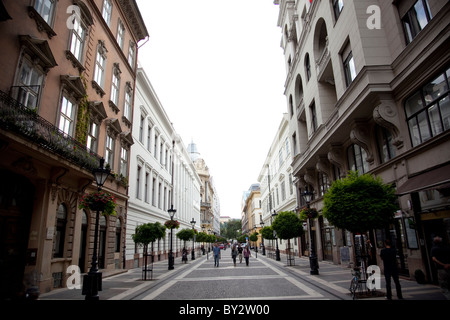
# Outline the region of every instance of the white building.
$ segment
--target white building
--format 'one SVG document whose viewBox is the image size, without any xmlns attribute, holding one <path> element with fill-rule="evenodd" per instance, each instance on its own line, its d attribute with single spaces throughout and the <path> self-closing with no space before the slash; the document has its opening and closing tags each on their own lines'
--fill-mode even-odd
<svg viewBox="0 0 450 320">
<path fill-rule="evenodd" d="M 281 121 L 259 175 L 258 180 L 261 189 L 262 211 L 262 217 L 265 226 L 269 226 L 273 220 L 272 214 L 286 211 L 296 211 L 297 204 L 296 197 L 295 186 L 293 185 L 291 164 L 292 158 L 291 146 L 289 136 L 289 121 L 288 114 L 284 113 Z M 291 243 L 291 247 L 296 254 L 299 252 L 298 239 L 294 239 Z M 280 251 L 286 250 L 287 241 L 278 239 L 278 243 Z M 266 243 L 266 247 L 270 244 Z"/>
<path fill-rule="evenodd" d="M 200 180 L 187 151 L 181 139 L 175 131 L 144 70 L 140 66 L 137 72 L 133 126 L 134 130 L 132 134 L 134 144 L 131 149 L 129 183 L 129 194 L 126 239 L 126 259 L 128 268 L 140 266 L 142 257 L 142 249 L 137 247 L 132 239 L 136 227 L 141 224 L 159 222 L 163 224 L 170 219 L 168 212 L 173 200 L 173 208 L 177 211 L 174 219 L 180 221 L 180 229 L 192 227 L 190 223 L 193 217 L 196 222 L 195 228 L 199 231 L 200 223 Z M 168 255 L 170 243 L 170 233 L 168 230 L 165 238 L 154 244 L 154 250 L 155 260 L 165 259 Z M 178 252 L 181 248 L 181 244 L 173 232 L 173 251 Z"/>
</svg>

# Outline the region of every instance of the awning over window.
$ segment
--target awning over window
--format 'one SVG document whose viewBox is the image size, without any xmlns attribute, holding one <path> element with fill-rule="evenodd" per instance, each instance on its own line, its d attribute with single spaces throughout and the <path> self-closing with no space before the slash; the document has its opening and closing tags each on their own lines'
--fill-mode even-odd
<svg viewBox="0 0 450 320">
<path fill-rule="evenodd" d="M 432 189 L 450 188 L 450 164 L 447 165 L 431 170 L 415 176 L 411 178 L 398 188 L 397 189 L 396 195 L 402 195 L 414 192 L 422 191 Z"/>
</svg>

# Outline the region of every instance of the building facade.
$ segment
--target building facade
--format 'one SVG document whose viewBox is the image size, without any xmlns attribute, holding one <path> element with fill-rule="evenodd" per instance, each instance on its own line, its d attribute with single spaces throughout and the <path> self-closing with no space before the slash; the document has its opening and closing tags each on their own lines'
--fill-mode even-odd
<svg viewBox="0 0 450 320">
<path fill-rule="evenodd" d="M 104 158 L 112 173 L 103 188 L 116 198 L 116 215 L 100 217 L 98 260 L 100 270 L 124 268 L 124 227 L 126 223 L 128 158 L 132 143 L 131 128 L 138 42 L 149 36 L 135 1 L 98 0 L 74 1 L 67 0 L 53 1 L 23 0 L 4 3 L 1 16 L 7 18 L 0 22 L 1 67 L 3 76 L 0 81 L 1 107 L 0 143 L 2 150 L 0 165 L 2 180 L 0 190 L 1 207 L 0 211 L 1 291 L 2 298 L 21 298 L 30 287 L 43 293 L 66 285 L 69 266 L 79 267 L 81 273 L 88 271 L 93 252 L 95 212 L 79 209 L 80 197 L 85 193 L 97 190 L 91 170 L 98 167 L 100 158 Z"/>
<path fill-rule="evenodd" d="M 210 174 L 209 169 L 205 161 L 200 154 L 195 143 L 192 140 L 187 149 L 191 159 L 193 162 L 197 173 L 201 180 L 200 195 L 201 206 L 200 210 L 201 216 L 201 231 L 210 234 L 220 234 L 220 202 L 213 182 L 213 178 Z"/>
<path fill-rule="evenodd" d="M 193 217 L 196 222 L 196 229 L 200 227 L 200 179 L 181 139 L 176 132 L 146 74 L 142 68 L 138 67 L 137 72 L 134 115 L 133 124 L 134 130 L 132 135 L 134 143 L 130 157 L 130 179 L 126 241 L 126 267 L 130 268 L 142 266 L 143 258 L 142 248 L 139 247 L 131 240 L 136 228 L 139 224 L 160 222 L 163 226 L 166 220 L 171 220 L 168 211 L 172 205 L 176 212 L 174 219 L 180 222 L 180 229 L 192 227 L 190 222 Z M 155 261 L 167 259 L 170 248 L 170 231 L 167 230 L 166 236 L 149 247 L 152 251 Z M 182 247 L 178 238 L 173 234 L 172 244 L 175 256 L 177 256 Z"/>
<path fill-rule="evenodd" d="M 287 113 L 284 113 L 277 131 L 270 147 L 266 158 L 262 167 L 258 178 L 261 188 L 262 212 L 262 218 L 265 226 L 270 226 L 274 218 L 273 214 L 285 211 L 290 211 L 297 212 L 297 202 L 295 188 L 293 181 L 291 162 L 292 157 L 289 124 L 289 117 Z M 301 255 L 301 250 L 299 246 L 299 239 L 295 238 L 290 243 L 292 253 Z M 286 252 L 287 240 L 278 239 L 278 243 L 280 252 Z"/>
<path fill-rule="evenodd" d="M 246 195 L 245 200 L 245 204 L 243 208 L 243 213 L 245 224 L 243 228 L 243 234 L 246 234 L 248 237 L 255 232 L 260 235 L 261 223 L 262 219 L 261 200 L 261 189 L 259 184 L 252 184 L 249 189 Z M 261 239 L 259 235 L 257 242 L 249 241 L 252 246 L 260 247 Z"/>
<path fill-rule="evenodd" d="M 413 276 L 416 269 L 422 270 L 430 281 L 436 281 L 436 272 L 430 258 L 433 235 L 440 235 L 448 244 L 450 231 L 449 191 L 450 157 L 449 50 L 450 2 L 437 0 L 357 1 L 329 0 L 325 1 L 281 1 L 273 1 L 279 7 L 278 25 L 282 31 L 281 46 L 284 52 L 287 74 L 285 84 L 285 93 L 289 118 L 289 134 L 293 148 L 291 164 L 298 194 L 307 188 L 315 193 L 311 205 L 320 211 L 323 207 L 323 197 L 332 181 L 344 177 L 349 170 L 376 175 L 397 188 L 399 209 L 394 223 L 387 230 L 373 230 L 367 236 L 371 242 L 376 263 L 382 267 L 378 254 L 386 237 L 391 237 L 396 245 L 399 266 L 403 275 Z M 343 230 L 337 230 L 321 216 L 315 223 L 315 239 L 319 259 L 341 263 L 343 248 L 355 253 L 355 239 Z M 299 198 L 299 205 L 304 206 L 303 199 Z"/>
</svg>

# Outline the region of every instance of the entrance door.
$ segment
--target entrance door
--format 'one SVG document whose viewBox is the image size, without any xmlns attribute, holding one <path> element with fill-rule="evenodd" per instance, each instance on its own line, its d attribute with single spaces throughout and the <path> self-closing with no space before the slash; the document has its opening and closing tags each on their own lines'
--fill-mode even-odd
<svg viewBox="0 0 450 320">
<path fill-rule="evenodd" d="M 23 297 L 24 291 L 23 282 L 29 231 L 29 228 L 32 212 L 34 192 L 34 187 L 28 180 L 21 176 L 12 173 L 8 171 L 0 170 L 0 175 L 2 178 L 0 181 L 0 299 L 14 299 Z"/>
<path fill-rule="evenodd" d="M 79 265 L 81 273 L 85 273 L 86 254 L 87 232 L 88 232 L 87 215 L 86 213 L 83 209 L 82 220 L 80 245 L 79 264 Z"/>
<path fill-rule="evenodd" d="M 332 246 L 332 232 L 331 227 L 329 227 L 328 221 L 321 216 L 320 216 L 319 220 L 321 229 L 321 233 L 323 252 L 323 259 L 331 261 L 333 259 Z"/>
</svg>

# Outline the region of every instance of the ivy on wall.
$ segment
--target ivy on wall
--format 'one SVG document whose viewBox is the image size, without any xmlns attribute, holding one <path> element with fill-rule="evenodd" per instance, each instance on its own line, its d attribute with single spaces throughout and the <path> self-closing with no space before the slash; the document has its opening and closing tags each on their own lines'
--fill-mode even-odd
<svg viewBox="0 0 450 320">
<path fill-rule="evenodd" d="M 86 145 L 87 141 L 87 137 L 89 128 L 89 101 L 88 96 L 86 93 L 81 99 L 78 107 L 77 122 L 76 126 L 75 139 L 85 145 Z M 85 90 L 87 87 L 87 82 L 84 76 L 82 74 L 81 77 Z"/>
</svg>

